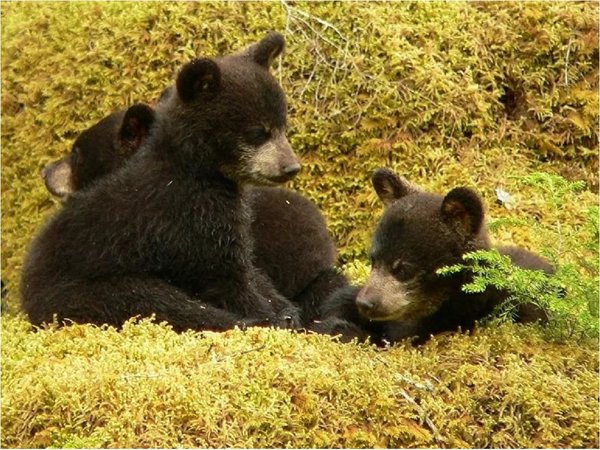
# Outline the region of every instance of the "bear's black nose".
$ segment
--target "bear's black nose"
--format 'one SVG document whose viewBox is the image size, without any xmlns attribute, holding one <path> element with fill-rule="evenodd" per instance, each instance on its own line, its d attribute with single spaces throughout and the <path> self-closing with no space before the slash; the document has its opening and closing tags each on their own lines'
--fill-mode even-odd
<svg viewBox="0 0 600 450">
<path fill-rule="evenodd" d="M 298 163 L 294 163 L 288 165 L 283 168 L 283 173 L 287 176 L 292 177 L 296 175 L 300 170 L 302 166 Z"/>
</svg>

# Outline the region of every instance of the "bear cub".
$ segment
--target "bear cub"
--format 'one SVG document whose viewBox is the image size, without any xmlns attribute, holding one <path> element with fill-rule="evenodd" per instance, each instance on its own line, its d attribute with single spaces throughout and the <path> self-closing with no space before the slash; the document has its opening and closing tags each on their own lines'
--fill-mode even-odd
<svg viewBox="0 0 600 450">
<path fill-rule="evenodd" d="M 347 285 L 347 279 L 335 269 L 336 252 L 333 240 L 326 226 L 325 219 L 316 204 L 298 193 L 284 188 L 261 186 L 249 186 L 243 194 L 248 202 L 252 214 L 250 232 L 254 245 L 254 262 L 270 279 L 277 291 L 301 308 L 302 324 L 309 324 L 316 318 L 319 305 L 335 290 Z M 69 154 L 62 158 L 46 165 L 41 172 L 45 185 L 50 193 L 65 202 L 73 192 L 90 187 L 96 181 L 123 166 L 145 141 L 154 122 L 154 115 L 149 116 L 146 109 L 134 108 L 127 111 L 115 112 L 81 133 L 76 139 Z M 169 88 L 160 96 L 164 101 L 171 92 Z"/>
<path fill-rule="evenodd" d="M 415 337 L 421 343 L 432 334 L 448 331 L 473 329 L 476 321 L 488 316 L 509 294 L 492 288 L 480 294 L 466 294 L 461 289 L 472 275 L 462 272 L 449 277 L 436 274 L 438 268 L 463 262 L 461 257 L 468 252 L 492 248 L 486 229 L 483 202 L 477 193 L 466 187 L 453 188 L 446 196 L 429 193 L 407 182 L 388 169 L 378 169 L 373 176 L 372 181 L 377 194 L 384 204 L 385 211 L 375 230 L 370 251 L 371 273 L 364 286 L 341 289 L 327 300 L 322 309 L 323 322 L 317 325 L 318 329 L 332 334 L 340 333 L 344 339 L 371 337 L 374 342 L 393 342 L 408 337 Z M 498 247 L 500 252 L 511 257 L 513 263 L 525 268 L 542 270 L 549 274 L 553 272 L 552 267 L 538 255 L 516 247 Z M 518 306 L 516 322 L 547 321 L 546 313 L 532 303 Z"/>
<path fill-rule="evenodd" d="M 299 310 L 276 291 L 265 275 L 253 264 L 251 251 L 250 214 L 242 194 L 248 184 L 273 185 L 289 180 L 298 172 L 300 165 L 286 138 L 287 106 L 284 93 L 268 69 L 271 63 L 283 50 L 284 40 L 280 34 L 272 33 L 242 52 L 215 58 L 199 58 L 183 66 L 177 77 L 173 93 L 154 111 L 146 105 L 134 105 L 124 116 L 120 137 L 136 146 L 136 123 L 155 122 L 141 149 L 119 169 L 69 197 L 64 206 L 43 228 L 31 245 L 24 264 L 21 287 L 22 307 L 34 324 L 52 321 L 54 315 L 61 322 L 75 321 L 119 326 L 130 317 L 155 315 L 158 321 L 167 321 L 177 330 L 227 329 L 237 324 L 293 326 L 298 324 Z"/>
</svg>

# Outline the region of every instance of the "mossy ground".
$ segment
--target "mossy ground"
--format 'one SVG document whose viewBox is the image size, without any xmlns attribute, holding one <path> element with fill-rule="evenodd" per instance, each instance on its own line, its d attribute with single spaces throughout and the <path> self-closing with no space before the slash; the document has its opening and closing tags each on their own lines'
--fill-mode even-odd
<svg viewBox="0 0 600 450">
<path fill-rule="evenodd" d="M 291 186 L 317 202 L 326 216 L 340 252 L 340 263 L 355 281 L 365 276 L 369 238 L 381 208 L 368 182 L 373 169 L 385 165 L 424 187 L 442 193 L 459 184 L 476 188 L 486 200 L 495 240 L 542 251 L 558 264 L 573 264 L 585 283 L 573 281 L 567 290 L 597 306 L 597 222 L 589 229 L 590 212 L 598 201 L 598 4 L 590 2 L 500 3 L 153 3 L 13 3 L 2 3 L 2 278 L 10 288 L 2 308 L 17 311 L 19 276 L 26 247 L 38 227 L 59 206 L 45 191 L 38 172 L 46 163 L 65 154 L 78 133 L 112 111 L 138 101 L 152 101 L 171 80 L 180 64 L 198 55 L 212 55 L 238 49 L 275 28 L 286 35 L 287 50 L 275 72 L 289 98 L 290 139 L 305 167 Z M 402 346 L 382 351 L 367 346 L 338 344 L 324 337 L 269 330 L 177 335 L 155 324 L 129 325 L 123 333 L 86 326 L 31 332 L 22 316 L 2 316 L 2 446 L 355 446 L 417 446 L 598 447 L 598 341 L 556 342 L 532 327 L 490 326 L 474 335 L 441 337 L 419 351 Z M 572 182 L 583 181 L 581 188 L 558 196 L 550 184 L 524 182 L 534 171 L 560 175 Z M 496 187 L 512 195 L 511 208 L 496 203 Z"/>
<path fill-rule="evenodd" d="M 505 325 L 478 330 L 472 336 L 458 335 L 441 336 L 420 349 L 402 345 L 383 350 L 366 345 L 340 344 L 325 336 L 263 329 L 233 330 L 225 333 L 177 334 L 166 327 L 146 322 L 127 325 L 122 332 L 81 325 L 32 333 L 24 318 L 3 318 L 2 445 L 32 447 L 509 447 L 597 447 L 598 354 L 593 345 L 574 346 L 545 342 L 534 328 Z"/>
</svg>

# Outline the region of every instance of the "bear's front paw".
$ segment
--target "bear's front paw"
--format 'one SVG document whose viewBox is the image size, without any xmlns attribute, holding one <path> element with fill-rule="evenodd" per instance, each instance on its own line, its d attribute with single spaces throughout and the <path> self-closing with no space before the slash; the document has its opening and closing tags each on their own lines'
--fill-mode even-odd
<svg viewBox="0 0 600 450">
<path fill-rule="evenodd" d="M 263 327 L 272 325 L 272 321 L 266 318 L 261 319 L 259 318 L 245 318 L 235 323 L 240 329 L 245 330 L 251 327 Z"/>
<path fill-rule="evenodd" d="M 370 337 L 368 333 L 356 324 L 336 317 L 331 317 L 321 321 L 315 321 L 310 325 L 309 330 L 322 334 L 328 334 L 332 336 L 338 337 L 340 341 L 346 343 L 350 342 L 354 339 L 356 339 L 360 342 L 364 342 Z"/>
<path fill-rule="evenodd" d="M 271 327 L 287 329 L 296 329 L 301 327 L 300 313 L 297 307 L 288 307 L 275 314 L 271 313 L 262 317 L 247 317 L 237 323 L 238 326 L 242 329 L 255 326 L 266 327 Z"/>
<path fill-rule="evenodd" d="M 300 312 L 298 308 L 293 306 L 290 306 L 278 312 L 273 322 L 273 326 L 280 328 L 293 329 L 300 328 L 302 325 L 300 318 Z"/>
</svg>

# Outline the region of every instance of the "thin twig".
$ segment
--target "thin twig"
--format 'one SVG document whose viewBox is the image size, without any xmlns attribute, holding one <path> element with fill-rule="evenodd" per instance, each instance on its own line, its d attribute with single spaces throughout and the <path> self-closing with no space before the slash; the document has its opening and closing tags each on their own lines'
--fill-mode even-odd
<svg viewBox="0 0 600 450">
<path fill-rule="evenodd" d="M 262 345 L 249 349 L 241 351 L 226 355 L 220 358 L 218 358 L 214 361 L 219 362 L 223 361 L 226 359 L 231 357 L 238 356 L 257 351 L 264 349 L 266 346 L 266 344 L 262 344 Z"/>
<path fill-rule="evenodd" d="M 300 91 L 300 97 L 305 95 L 311 83 L 316 85 L 314 89 L 314 101 L 313 105 L 318 111 L 320 104 L 319 95 L 323 84 L 327 86 L 337 84 L 348 77 L 350 72 L 356 73 L 364 82 L 368 79 L 357 66 L 350 49 L 351 41 L 332 23 L 289 4 L 287 0 L 280 0 L 280 4 L 284 9 L 286 16 L 285 34 L 295 33 L 304 38 L 304 41 L 312 44 L 310 51 L 313 55 L 313 66 L 306 82 Z M 332 69 L 326 80 L 317 75 L 321 64 Z M 325 56 L 325 45 L 333 48 L 336 53 L 335 61 Z M 334 90 L 333 106 L 329 109 L 334 111 L 339 109 L 339 98 Z M 326 34 L 333 31 L 334 36 Z"/>
<path fill-rule="evenodd" d="M 296 20 L 302 23 L 312 31 L 315 35 L 335 48 L 343 54 L 345 58 L 349 59 L 353 67 L 358 71 L 358 69 L 351 57 L 352 56 L 348 49 L 350 41 L 339 29 L 329 22 L 316 16 L 310 14 L 295 7 L 289 5 L 286 0 L 280 0 L 280 2 L 286 11 L 286 32 L 289 32 L 289 22 L 295 20 Z M 345 48 L 341 47 L 326 37 L 311 25 L 308 20 L 312 20 L 317 22 L 325 27 L 333 30 L 346 44 Z"/>
<path fill-rule="evenodd" d="M 128 380 L 138 378 L 150 379 L 151 378 L 158 378 L 165 375 L 164 373 L 142 373 L 140 374 L 127 374 L 121 375 L 121 379 Z"/>
<path fill-rule="evenodd" d="M 313 65 L 313 68 L 309 76 L 300 93 L 299 92 L 299 97 L 302 98 L 316 72 L 317 66 L 318 68 L 318 63 Z"/>
<path fill-rule="evenodd" d="M 434 438 L 439 441 L 441 437 L 437 429 L 431 420 L 427 415 L 422 407 L 407 393 L 403 389 L 399 389 L 400 392 L 407 401 L 415 406 L 417 410 L 424 418 L 425 422 L 434 434 Z"/>
<path fill-rule="evenodd" d="M 433 391 L 433 385 L 428 381 L 424 382 L 426 383 L 421 383 L 416 381 L 409 377 L 400 374 L 396 374 L 395 377 L 400 381 L 405 382 L 419 389 L 421 389 L 429 391 Z"/>
<path fill-rule="evenodd" d="M 568 69 L 570 53 L 572 40 L 569 38 L 568 46 L 566 55 L 564 73 L 564 85 L 568 87 Z"/>
<path fill-rule="evenodd" d="M 293 7 L 288 4 L 286 0 L 280 0 L 282 4 L 286 9 L 288 11 L 293 11 L 305 17 L 316 21 L 327 28 L 331 28 L 333 30 L 339 35 L 342 40 L 347 41 L 348 39 L 333 25 L 329 22 L 305 12 L 297 8 Z"/>
</svg>

